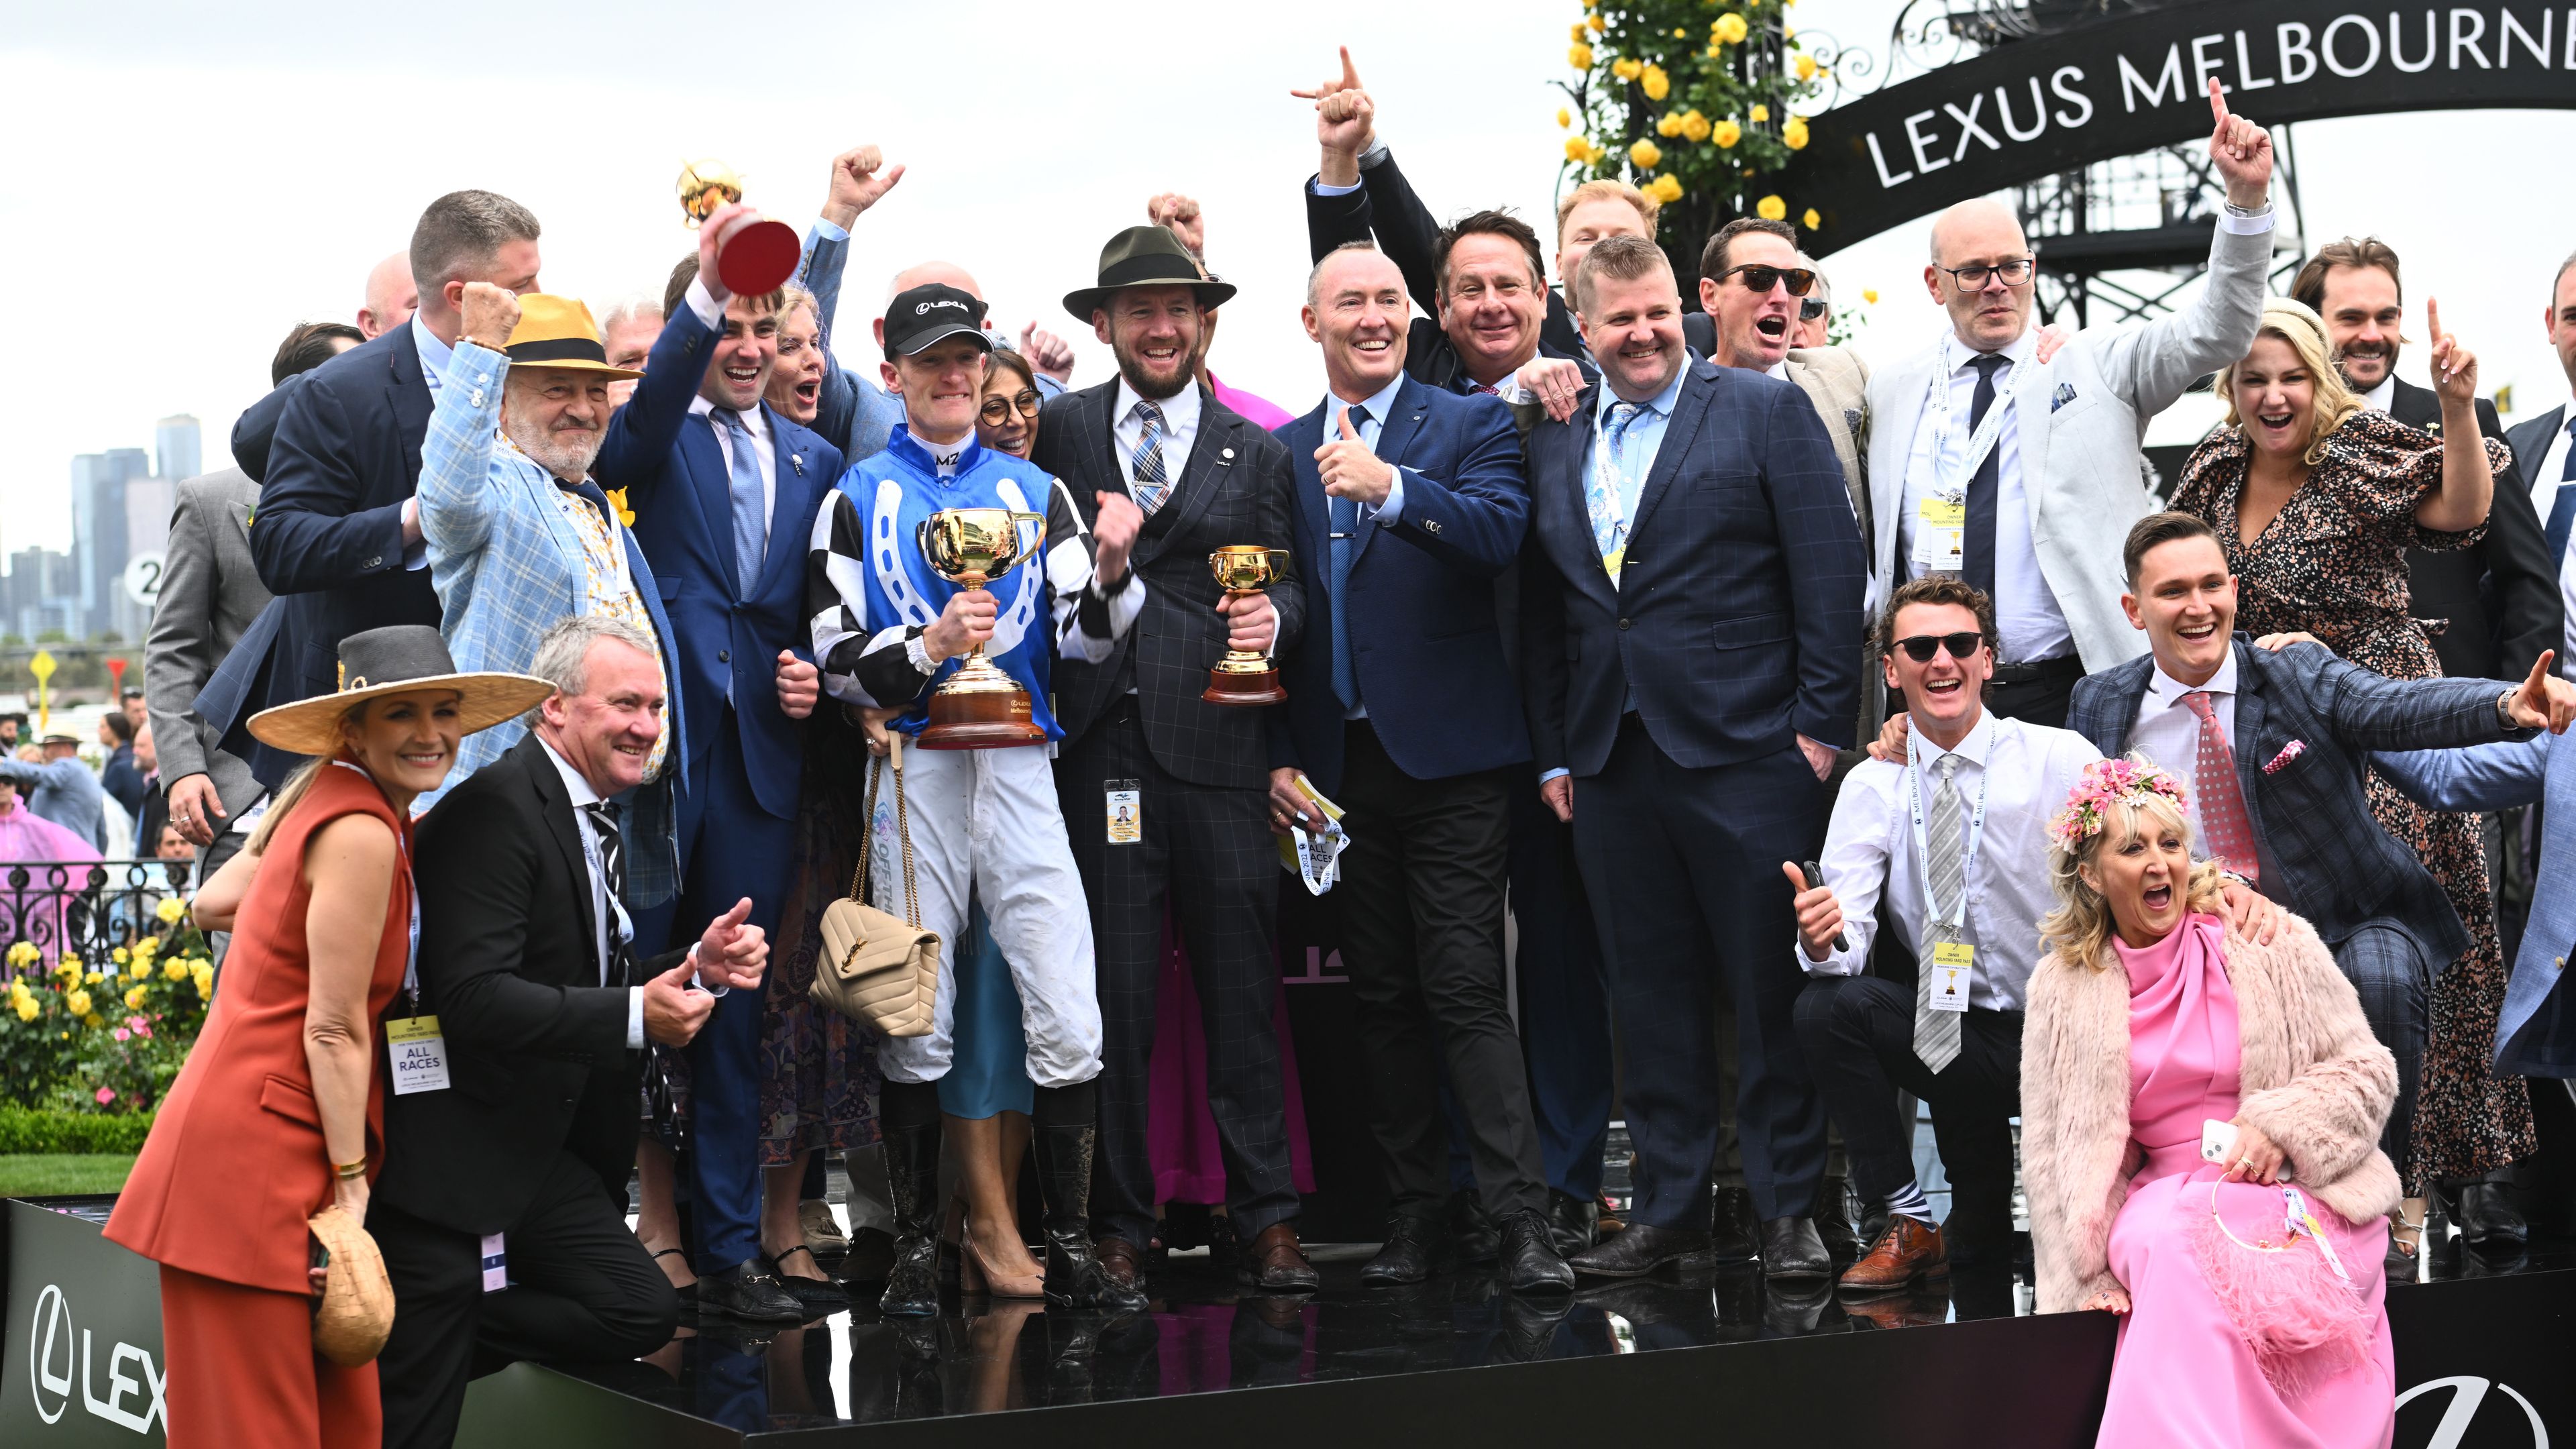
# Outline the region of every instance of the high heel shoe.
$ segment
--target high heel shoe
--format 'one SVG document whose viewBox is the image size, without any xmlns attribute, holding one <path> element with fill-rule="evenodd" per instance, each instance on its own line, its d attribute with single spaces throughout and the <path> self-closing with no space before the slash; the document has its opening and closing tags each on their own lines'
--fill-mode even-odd
<svg viewBox="0 0 2576 1449">
<path fill-rule="evenodd" d="M 2423 1199 L 2406 1199 L 2388 1218 L 2390 1238 L 2384 1261 L 2384 1281 L 2385 1285 L 2420 1282 L 2420 1253 L 2426 1216 Z"/>
<path fill-rule="evenodd" d="M 1043 1273 L 1012 1275 L 999 1273 L 990 1268 L 976 1244 L 969 1224 L 960 1236 L 961 1278 L 965 1291 L 989 1293 L 993 1297 L 1007 1299 L 1039 1299 L 1045 1297 Z"/>
</svg>

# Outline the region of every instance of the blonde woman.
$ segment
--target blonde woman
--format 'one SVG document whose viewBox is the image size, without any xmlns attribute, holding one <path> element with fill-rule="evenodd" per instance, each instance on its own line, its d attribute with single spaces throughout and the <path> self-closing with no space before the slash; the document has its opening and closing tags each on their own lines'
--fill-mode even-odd
<svg viewBox="0 0 2576 1449">
<path fill-rule="evenodd" d="M 2440 434 L 2416 431 L 2362 405 L 2334 369 L 2321 319 L 2297 301 L 2271 299 L 2250 352 L 2217 379 L 2227 421 L 2188 460 L 2171 506 L 2212 524 L 2238 583 L 2237 628 L 2258 637 L 2309 634 L 2341 657 L 2393 679 L 2431 678 L 2443 673 L 2429 636 L 2412 616 L 2406 550 L 2464 548 L 2482 537 L 2498 474 L 2511 463 L 2504 446 L 2480 439 L 2475 415 L 2476 359 L 2439 326 L 2437 304 L 2427 302 L 2432 375 L 2444 414 Z M 2409 1278 L 2428 1182 L 2469 1182 L 2528 1154 L 2534 1146 L 2528 1096 L 2520 1079 L 2494 1077 L 2488 1064 L 2506 982 L 2479 826 L 2474 816 L 2427 812 L 2374 773 L 2368 784 L 2373 815 L 2392 837 L 2416 851 L 2443 886 L 2471 937 L 2470 951 L 2428 982 L 2422 1019 L 2430 1023 L 2418 1080 L 2405 1081 L 2385 1145 L 2409 1188 L 2391 1268 Z"/>
<path fill-rule="evenodd" d="M 2386 1445 L 2394 1428 L 2394 1372 L 2382 1277 L 2386 1214 L 2399 1198 L 2395 1172 L 2375 1143 L 2396 1091 L 2395 1061 L 2375 1040 L 2354 992 L 2309 924 L 2291 915 L 2269 946 L 2229 930 L 2219 907 L 2220 867 L 2192 860 L 2183 791 L 2170 775 L 2133 758 L 2093 764 L 2052 826 L 2051 881 L 2061 905 L 2040 927 L 2049 950 L 2030 979 L 2022 1065 L 2023 1150 L 2042 1312 L 2105 1311 L 2124 1316 L 2098 1445 Z M 2212 1132 L 2225 1140 L 2214 1161 L 2202 1149 Z"/>
</svg>

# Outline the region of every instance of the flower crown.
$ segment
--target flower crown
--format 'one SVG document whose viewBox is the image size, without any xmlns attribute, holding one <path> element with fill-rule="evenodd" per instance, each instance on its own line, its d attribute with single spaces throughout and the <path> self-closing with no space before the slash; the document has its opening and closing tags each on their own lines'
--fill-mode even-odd
<svg viewBox="0 0 2576 1449">
<path fill-rule="evenodd" d="M 2108 810 L 2115 805 L 2135 805 L 2151 795 L 2163 795 L 2181 809 L 2188 804 L 2183 788 L 2173 776 L 2151 763 L 2129 757 L 2096 760 L 2084 768 L 2080 782 L 2070 793 L 2066 807 L 2053 818 L 2048 829 L 2051 840 L 2071 852 L 2104 829 Z"/>
</svg>

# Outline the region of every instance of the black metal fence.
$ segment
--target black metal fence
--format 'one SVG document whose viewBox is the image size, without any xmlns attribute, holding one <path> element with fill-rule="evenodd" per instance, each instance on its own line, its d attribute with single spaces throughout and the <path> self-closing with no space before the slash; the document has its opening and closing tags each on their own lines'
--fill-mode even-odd
<svg viewBox="0 0 2576 1449">
<path fill-rule="evenodd" d="M 39 961 L 22 969 L 40 970 L 67 954 L 94 965 L 158 927 L 162 901 L 187 896 L 194 866 L 189 861 L 113 860 L 97 862 L 0 862 L 0 962 L 26 954 L 13 949 L 23 943 L 36 949 Z M 0 981 L 18 969 L 0 965 Z"/>
</svg>

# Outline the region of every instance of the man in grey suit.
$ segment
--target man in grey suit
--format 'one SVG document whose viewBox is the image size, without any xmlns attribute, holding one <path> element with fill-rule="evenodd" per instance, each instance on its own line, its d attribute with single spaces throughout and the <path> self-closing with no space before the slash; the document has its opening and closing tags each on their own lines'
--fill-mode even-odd
<svg viewBox="0 0 2576 1449">
<path fill-rule="evenodd" d="M 2228 113 L 2213 81 L 2211 157 L 2228 190 L 2201 297 L 2185 311 L 2136 327 L 2082 332 L 2048 363 L 2038 360 L 2032 326 L 2034 261 L 2022 229 L 2008 208 L 1989 200 L 1963 202 L 1943 214 L 1934 227 L 1926 288 L 1949 313 L 1953 329 L 1922 355 L 1874 374 L 1867 388 L 1874 598 L 1925 572 L 1958 573 L 1995 600 L 2002 647 L 1987 702 L 1996 715 L 2061 727 L 2076 680 L 2143 652 L 2121 611 L 2119 579 L 2105 561 L 2118 555 L 2129 525 L 2151 510 L 2138 451 L 2148 421 L 2180 396 L 2194 378 L 2242 357 L 2256 336 L 2275 222 L 2267 197 L 2274 153 L 2262 128 Z"/>
</svg>

